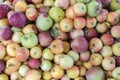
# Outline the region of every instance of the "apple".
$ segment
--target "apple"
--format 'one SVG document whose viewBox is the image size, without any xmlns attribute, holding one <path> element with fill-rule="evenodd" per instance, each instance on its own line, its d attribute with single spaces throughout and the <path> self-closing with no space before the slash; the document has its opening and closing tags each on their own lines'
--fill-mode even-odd
<svg viewBox="0 0 120 80">
<path fill-rule="evenodd" d="M 44 0 L 43 3 L 45 6 L 54 6 L 54 0 Z M 38 1 L 39 1 L 40 0 L 38 0 Z M 42 1 L 43 0 L 41 0 L 41 1 Z"/>
<path fill-rule="evenodd" d="M 50 17 L 56 22 L 60 22 L 65 16 L 65 14 L 63 10 L 61 8 L 57 7 L 52 7 L 49 12 Z"/>
<path fill-rule="evenodd" d="M 103 57 L 109 57 L 113 55 L 112 47 L 110 46 L 103 46 L 102 50 L 99 52 L 101 53 Z"/>
<path fill-rule="evenodd" d="M 87 17 L 86 20 L 86 27 L 89 28 L 94 28 L 96 26 L 97 22 L 96 18 L 92 17 Z"/>
<path fill-rule="evenodd" d="M 120 0 L 111 0 L 110 5 L 111 10 L 116 11 L 114 10 L 119 10 L 120 8 Z"/>
<path fill-rule="evenodd" d="M 80 53 L 80 60 L 83 62 L 85 62 L 89 60 L 90 58 L 90 51 L 87 51 Z"/>
<path fill-rule="evenodd" d="M 82 17 L 78 17 L 74 18 L 74 25 L 75 29 L 76 29 L 80 30 L 84 28 L 86 24 L 86 20 Z"/>
<path fill-rule="evenodd" d="M 107 46 L 112 45 L 114 43 L 114 39 L 111 34 L 105 33 L 107 34 L 103 34 L 101 37 L 101 39 L 104 45 Z"/>
<path fill-rule="evenodd" d="M 73 20 L 69 18 L 65 18 L 61 20 L 60 23 L 60 27 L 61 31 L 66 32 L 70 32 L 73 28 Z"/>
<path fill-rule="evenodd" d="M 100 33 L 105 33 L 108 29 L 108 27 L 105 22 L 101 23 L 97 23 L 96 28 L 96 30 Z"/>
<path fill-rule="evenodd" d="M 16 50 L 21 46 L 18 44 L 13 42 L 13 43 L 8 44 L 6 48 L 7 54 L 10 56 L 14 56 L 15 58 L 16 54 Z"/>
<path fill-rule="evenodd" d="M 106 20 L 107 16 L 108 12 L 109 13 L 107 9 L 102 9 L 100 13 L 96 18 L 98 22 L 104 22 Z M 101 0 L 104 1 L 108 1 L 106 0 Z"/>
<path fill-rule="evenodd" d="M 53 60 L 54 58 L 54 54 L 49 48 L 45 48 L 43 51 L 42 57 L 45 59 L 49 60 Z"/>
<path fill-rule="evenodd" d="M 37 59 L 41 58 L 42 54 L 42 49 L 39 47 L 34 47 L 30 49 L 30 56 L 35 59 Z"/>
<path fill-rule="evenodd" d="M 23 0 L 18 1 L 20 0 L 18 0 L 14 6 L 15 11 L 26 12 L 26 11 L 28 7 L 27 8 L 27 3 Z"/>
<path fill-rule="evenodd" d="M 20 47 L 16 49 L 16 59 L 21 62 L 22 62 L 26 61 L 29 57 L 29 50 L 27 48 L 23 47 Z"/>
<path fill-rule="evenodd" d="M 0 29 L 0 40 L 2 41 L 3 40 L 7 40 L 11 39 L 12 35 L 12 32 L 10 27 L 6 26 L 1 28 Z"/>
<path fill-rule="evenodd" d="M 51 45 L 50 43 L 50 48 L 53 53 L 57 54 L 61 54 L 65 49 L 64 42 L 63 41 L 59 39 L 54 39 L 56 40 L 52 41 Z"/>
<path fill-rule="evenodd" d="M 33 3 L 38 4 L 36 3 L 41 3 L 43 1 L 41 0 L 32 0 Z"/>
<path fill-rule="evenodd" d="M 90 69 L 88 69 L 87 73 L 86 71 L 86 76 L 85 76 L 87 80 L 105 80 L 105 75 L 103 70 L 99 67 L 93 67 Z"/>
<path fill-rule="evenodd" d="M 67 70 L 65 69 L 69 69 L 73 66 L 74 62 L 72 57 L 68 55 L 61 55 L 60 58 L 60 62 L 59 60 L 60 64 L 59 62 L 61 68 Z M 67 63 L 66 64 L 66 62 L 67 62 Z"/>
<path fill-rule="evenodd" d="M 41 72 L 33 69 L 31 70 L 29 70 L 26 75 L 25 78 L 25 80 L 35 80 L 33 79 L 37 80 L 40 80 L 42 75 Z"/>
<path fill-rule="evenodd" d="M 112 50 L 114 55 L 116 56 L 120 56 L 120 51 L 119 53 L 120 47 L 119 49 L 120 43 L 120 42 L 116 42 L 116 43 L 112 45 Z"/>
<path fill-rule="evenodd" d="M 8 19 L 6 18 L 2 19 L 0 21 L 0 28 L 4 27 L 5 26 L 9 26 L 10 25 Z"/>
<path fill-rule="evenodd" d="M 102 4 L 103 7 L 108 7 L 111 1 L 112 0 L 100 0 Z"/>
<path fill-rule="evenodd" d="M 113 78 L 114 78 L 118 80 L 120 79 L 119 72 L 120 74 L 120 67 L 116 67 L 112 72 L 112 74 Z"/>
<path fill-rule="evenodd" d="M 52 75 L 51 72 L 43 72 L 43 79 L 47 80 L 51 80 L 52 79 Z"/>
<path fill-rule="evenodd" d="M 52 68 L 52 63 L 48 60 L 44 60 L 42 61 L 40 66 L 42 71 L 50 71 Z"/>
<path fill-rule="evenodd" d="M 22 12 L 17 12 L 19 11 L 12 13 L 9 19 L 9 23 L 13 26 L 21 29 L 22 28 L 24 27 L 27 22 L 27 20 L 25 16 Z"/>
<path fill-rule="evenodd" d="M 7 15 L 10 10 L 9 6 L 5 4 L 0 4 L 0 19 L 5 18 L 7 18 Z"/>
<path fill-rule="evenodd" d="M 1 74 L 0 77 L 1 80 L 9 80 L 9 79 L 7 75 L 8 74 Z"/>
<path fill-rule="evenodd" d="M 85 52 L 88 48 L 88 42 L 84 36 L 79 36 L 71 42 L 71 48 L 75 51 L 80 52 L 78 53 Z"/>
<path fill-rule="evenodd" d="M 98 37 L 98 31 L 97 33 L 96 29 L 92 28 L 86 28 L 85 31 L 85 37 L 89 40 L 93 38 Z"/>
<path fill-rule="evenodd" d="M 24 35 L 21 37 L 21 42 L 24 47 L 29 48 L 35 47 L 38 43 L 38 38 L 36 34 L 34 33 L 28 33 Z M 31 42 L 32 42 L 32 43 L 31 44 Z"/>
<path fill-rule="evenodd" d="M 120 21 L 119 16 L 120 18 L 119 13 L 115 12 L 111 12 L 107 14 L 107 19 L 106 19 L 110 24 L 111 25 L 116 25 L 119 21 L 119 19 Z"/>
<path fill-rule="evenodd" d="M 10 71 L 10 73 L 14 72 L 18 70 L 21 64 L 21 62 L 20 62 L 15 58 L 9 58 L 11 59 L 7 60 L 6 64 L 6 68 Z"/>
<path fill-rule="evenodd" d="M 86 15 L 87 9 L 85 4 L 83 3 L 75 3 L 72 8 L 73 8 L 73 12 L 74 12 L 76 16 L 82 16 Z"/>
<path fill-rule="evenodd" d="M 66 70 L 66 73 L 69 78 L 77 78 L 79 75 L 80 71 L 78 67 L 76 66 L 71 67 L 70 69 Z"/>
<path fill-rule="evenodd" d="M 41 13 L 48 13 L 49 11 L 49 7 L 47 6 L 42 5 L 44 6 L 40 6 L 39 11 Z"/>
<path fill-rule="evenodd" d="M 101 65 L 103 59 L 102 55 L 101 55 L 98 53 L 93 53 L 90 58 L 90 61 L 93 66 L 97 66 Z"/>
<path fill-rule="evenodd" d="M 105 57 L 102 62 L 102 65 L 103 69 L 109 71 L 107 70 L 112 71 L 115 67 L 116 63 L 114 58 L 112 57 Z"/>
<path fill-rule="evenodd" d="M 51 70 L 52 77 L 55 79 L 61 79 L 64 75 L 64 71 L 60 66 L 55 64 Z"/>
<path fill-rule="evenodd" d="M 42 14 L 39 14 L 36 20 L 36 25 L 39 31 L 46 31 L 52 27 L 53 23 L 53 21 L 50 16 L 45 13 L 40 13 Z"/>
<path fill-rule="evenodd" d="M 114 26 L 111 28 L 111 34 L 114 38 L 119 39 L 120 37 L 119 32 L 120 34 L 120 26 L 116 26 L 118 25 Z"/>
<path fill-rule="evenodd" d="M 49 46 L 53 40 L 53 39 L 49 32 L 40 32 L 38 35 L 40 45 L 44 47 Z"/>
<path fill-rule="evenodd" d="M 30 60 L 29 58 L 28 64 L 30 68 L 34 69 L 38 69 L 40 65 L 40 61 L 37 59 L 31 58 Z"/>
<path fill-rule="evenodd" d="M 88 3 L 87 7 L 88 9 L 87 14 L 92 17 L 97 17 L 100 13 L 102 9 L 102 5 L 98 2 L 96 1 L 92 1 Z"/>
<path fill-rule="evenodd" d="M 27 67 L 29 66 L 24 64 L 20 66 L 18 71 L 21 76 L 24 77 L 25 77 L 27 73 L 30 69 L 31 68 Z"/>
<path fill-rule="evenodd" d="M 89 43 L 89 48 L 93 53 L 96 52 L 100 51 L 103 47 L 103 45 L 102 41 L 98 38 L 92 38 Z"/>
<path fill-rule="evenodd" d="M 26 16 L 28 20 L 32 21 L 36 20 L 36 19 L 38 15 L 38 13 L 36 9 L 34 8 L 28 8 L 25 13 Z"/>
<path fill-rule="evenodd" d="M 0 73 L 2 73 L 2 72 L 5 68 L 5 62 L 2 60 L 0 60 Z"/>
</svg>

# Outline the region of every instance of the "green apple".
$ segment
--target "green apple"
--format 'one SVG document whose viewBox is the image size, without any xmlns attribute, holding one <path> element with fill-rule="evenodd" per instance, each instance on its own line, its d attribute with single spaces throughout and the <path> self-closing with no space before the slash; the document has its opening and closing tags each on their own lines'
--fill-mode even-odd
<svg viewBox="0 0 120 80">
<path fill-rule="evenodd" d="M 50 71 L 52 67 L 52 63 L 48 60 L 43 60 L 40 67 L 41 67 L 41 70 L 46 71 Z"/>
<path fill-rule="evenodd" d="M 52 18 L 47 15 L 48 14 L 43 13 L 41 14 L 40 14 L 36 20 L 36 25 L 38 29 L 38 30 L 42 31 L 46 31 L 51 28 L 53 24 L 53 20 L 51 19 Z"/>
<path fill-rule="evenodd" d="M 112 72 L 113 79 L 114 77 L 116 80 L 120 80 L 120 67 L 116 67 Z"/>
<path fill-rule="evenodd" d="M 57 7 L 52 7 L 49 12 L 50 17 L 56 22 L 60 22 L 65 16 L 65 14 L 63 10 L 61 8 Z"/>
<path fill-rule="evenodd" d="M 87 3 L 91 0 L 77 0 L 77 2 Z"/>
<path fill-rule="evenodd" d="M 21 42 L 24 47 L 29 48 L 35 47 L 38 43 L 38 39 L 35 33 L 28 33 L 24 35 L 21 37 Z"/>
<path fill-rule="evenodd" d="M 114 10 L 119 10 L 120 8 L 120 0 L 111 0 L 110 6 L 111 10 L 116 11 Z"/>
<path fill-rule="evenodd" d="M 91 1 L 90 4 L 89 2 L 87 6 L 88 10 L 87 14 L 92 17 L 97 17 L 100 13 L 102 9 L 102 5 L 98 2 L 96 1 Z"/>
</svg>

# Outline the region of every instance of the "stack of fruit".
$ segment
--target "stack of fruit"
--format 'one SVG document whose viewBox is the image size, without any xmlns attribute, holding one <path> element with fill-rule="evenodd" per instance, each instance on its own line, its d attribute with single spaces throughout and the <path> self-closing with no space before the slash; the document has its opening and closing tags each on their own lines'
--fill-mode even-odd
<svg viewBox="0 0 120 80">
<path fill-rule="evenodd" d="M 3 3 L 3 0 L 0 0 L 0 80 L 72 80 L 120 80 L 120 0 L 5 0 Z"/>
</svg>

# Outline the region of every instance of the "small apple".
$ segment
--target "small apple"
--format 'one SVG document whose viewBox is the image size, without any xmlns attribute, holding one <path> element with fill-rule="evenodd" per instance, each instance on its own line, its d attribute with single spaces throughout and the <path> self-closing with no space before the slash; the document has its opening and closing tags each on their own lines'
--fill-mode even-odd
<svg viewBox="0 0 120 80">
<path fill-rule="evenodd" d="M 120 8 L 120 0 L 111 0 L 110 5 L 111 10 L 116 11 L 114 10 L 119 10 Z"/>
<path fill-rule="evenodd" d="M 69 18 L 73 19 L 77 16 L 76 15 L 73 10 L 72 7 L 70 7 L 66 9 L 65 14 L 66 12 L 66 17 Z"/>
<path fill-rule="evenodd" d="M 98 2 L 93 0 L 92 2 L 91 0 L 90 4 L 89 2 L 87 6 L 88 10 L 87 14 L 92 17 L 97 17 L 100 13 L 102 9 L 102 5 Z"/>
<path fill-rule="evenodd" d="M 92 38 L 89 43 L 90 46 L 89 47 L 90 49 L 93 53 L 96 52 L 100 51 L 103 47 L 103 43 L 102 42 L 99 38 Z"/>
<path fill-rule="evenodd" d="M 76 3 L 71 7 L 73 8 L 73 12 L 74 12 L 76 16 L 82 16 L 86 15 L 87 9 L 85 4 L 83 3 Z"/>
<path fill-rule="evenodd" d="M 71 48 L 75 51 L 80 52 L 78 53 L 82 52 L 85 52 L 88 48 L 88 42 L 84 36 L 79 36 L 71 42 Z"/>
<path fill-rule="evenodd" d="M 80 75 L 79 73 L 80 76 L 85 76 L 87 69 L 85 67 L 81 66 L 79 68 Z"/>
<path fill-rule="evenodd" d="M 120 47 L 120 42 L 118 42 L 114 44 L 113 43 L 112 48 L 113 54 L 116 56 L 120 56 L 120 49 L 119 45 Z"/>
<path fill-rule="evenodd" d="M 43 72 L 43 79 L 47 80 L 51 80 L 52 79 L 52 75 L 51 72 Z"/>
<path fill-rule="evenodd" d="M 97 66 L 101 65 L 103 59 L 102 55 L 101 55 L 98 53 L 93 53 L 90 58 L 90 61 L 92 65 Z"/>
<path fill-rule="evenodd" d="M 26 75 L 25 78 L 25 80 L 40 80 L 42 75 L 41 72 L 33 69 L 31 70 L 29 70 Z"/>
<path fill-rule="evenodd" d="M 26 61 L 29 57 L 29 50 L 27 48 L 23 47 L 20 47 L 16 49 L 16 59 L 21 62 L 22 62 Z"/>
<path fill-rule="evenodd" d="M 99 52 L 101 53 L 103 57 L 109 57 L 113 55 L 112 47 L 110 46 L 103 46 L 102 50 Z"/>
<path fill-rule="evenodd" d="M 105 57 L 102 62 L 102 65 L 103 69 L 109 71 L 107 70 L 112 71 L 115 67 L 116 63 L 114 58 L 112 57 Z"/>
<path fill-rule="evenodd" d="M 108 29 L 108 27 L 105 22 L 101 23 L 97 23 L 96 28 L 96 30 L 100 33 L 105 33 Z"/>
<path fill-rule="evenodd" d="M 38 38 L 36 34 L 34 33 L 28 33 L 24 35 L 21 37 L 21 42 L 24 47 L 29 48 L 35 47 L 38 43 Z M 32 42 L 32 43 L 31 44 L 31 42 Z"/>
<path fill-rule="evenodd" d="M 107 9 L 102 9 L 100 13 L 96 18 L 98 22 L 104 22 L 105 21 L 107 17 L 108 11 Z M 105 0 L 105 1 L 106 1 L 107 0 Z"/>
<path fill-rule="evenodd" d="M 97 22 L 96 18 L 92 17 L 87 17 L 86 20 L 86 27 L 89 28 L 94 28 L 96 26 Z"/>
<path fill-rule="evenodd" d="M 59 63 L 61 68 L 67 70 L 65 69 L 69 69 L 73 66 L 74 62 L 71 56 L 67 55 L 61 55 L 60 58 L 60 63 Z M 67 63 L 66 64 L 66 62 L 67 62 Z"/>
<path fill-rule="evenodd" d="M 16 79 L 21 80 L 21 76 L 18 72 L 14 72 L 10 75 L 10 79 L 13 80 L 18 80 Z"/>
<path fill-rule="evenodd" d="M 64 71 L 60 66 L 55 64 L 51 70 L 52 77 L 55 79 L 61 79 L 64 75 Z"/>
<path fill-rule="evenodd" d="M 117 80 L 119 80 L 120 78 L 120 73 L 119 75 L 120 71 L 120 67 L 116 67 L 112 72 L 113 79 L 114 78 Z"/>
<path fill-rule="evenodd" d="M 36 25 L 39 31 L 46 31 L 52 27 L 53 23 L 53 21 L 50 16 L 45 13 L 41 13 L 41 15 L 40 13 L 36 20 Z"/>
<path fill-rule="evenodd" d="M 49 46 L 53 40 L 53 39 L 49 32 L 40 32 L 38 35 L 40 45 L 44 47 Z"/>
<path fill-rule="evenodd" d="M 63 10 L 61 8 L 57 7 L 52 7 L 49 12 L 50 17 L 56 22 L 60 22 L 65 16 L 65 14 Z"/>
<path fill-rule="evenodd" d="M 83 62 L 85 62 L 89 60 L 90 58 L 90 51 L 87 51 L 80 53 L 80 60 Z"/>
<path fill-rule="evenodd" d="M 119 33 L 120 35 L 120 26 L 116 26 L 118 25 L 114 26 L 111 28 L 111 33 L 114 38 L 119 39 L 120 37 Z"/>
<path fill-rule="evenodd" d="M 74 18 L 74 27 L 79 30 L 83 29 L 86 25 L 86 20 L 82 17 L 78 17 Z"/>
<path fill-rule="evenodd" d="M 52 63 L 48 60 L 44 60 L 42 61 L 40 66 L 42 71 L 50 71 L 52 68 Z"/>
<path fill-rule="evenodd" d="M 78 67 L 76 66 L 71 67 L 70 69 L 66 70 L 66 73 L 69 78 L 77 78 L 79 75 L 80 71 Z"/>
<path fill-rule="evenodd" d="M 29 66 L 24 64 L 20 66 L 18 71 L 21 76 L 25 77 L 27 73 L 30 69 L 31 68 L 27 67 Z"/>
<path fill-rule="evenodd" d="M 105 35 L 104 33 L 101 37 L 101 39 L 104 45 L 107 46 L 112 45 L 114 43 L 114 39 L 111 34 L 107 33 Z"/>
</svg>

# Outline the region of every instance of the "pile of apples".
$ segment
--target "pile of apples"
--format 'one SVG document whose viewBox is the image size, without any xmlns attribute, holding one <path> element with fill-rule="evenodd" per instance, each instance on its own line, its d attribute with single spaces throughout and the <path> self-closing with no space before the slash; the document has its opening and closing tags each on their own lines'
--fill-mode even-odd
<svg viewBox="0 0 120 80">
<path fill-rule="evenodd" d="M 4 0 L 6 1 L 0 0 L 0 80 L 120 80 L 120 0 Z"/>
</svg>

